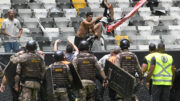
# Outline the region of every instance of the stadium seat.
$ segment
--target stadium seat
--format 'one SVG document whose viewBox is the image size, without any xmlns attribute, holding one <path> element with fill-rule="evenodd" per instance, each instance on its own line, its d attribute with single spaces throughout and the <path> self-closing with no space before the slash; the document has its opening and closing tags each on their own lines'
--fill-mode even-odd
<svg viewBox="0 0 180 101">
<path fill-rule="evenodd" d="M 43 35 L 43 33 L 41 29 L 39 28 L 29 28 L 31 35 L 33 38 L 36 37 L 42 37 Z"/>
<path fill-rule="evenodd" d="M 124 16 L 133 10 L 133 8 L 131 7 L 127 8 L 122 8 L 122 16 Z"/>
<path fill-rule="evenodd" d="M 175 44 L 175 37 L 171 35 L 162 35 L 162 39 L 165 45 L 171 45 Z"/>
<path fill-rule="evenodd" d="M 153 27 L 151 26 L 138 26 L 138 30 L 140 35 L 143 36 L 151 36 L 152 35 L 152 31 Z"/>
<path fill-rule="evenodd" d="M 173 16 L 160 16 L 159 21 L 162 25 L 166 26 L 167 25 L 175 25 L 176 24 L 175 19 Z"/>
<path fill-rule="evenodd" d="M 32 13 L 31 9 L 18 9 L 18 13 L 20 17 L 24 19 L 27 18 L 31 18 L 32 17 Z"/>
<path fill-rule="evenodd" d="M 55 37 L 59 37 L 59 28 L 45 28 L 46 33 L 44 33 L 44 37 L 52 37 L 50 38 Z"/>
<path fill-rule="evenodd" d="M 30 30 L 29 28 L 21 28 L 23 29 L 22 36 L 25 37 L 31 37 Z"/>
<path fill-rule="evenodd" d="M 168 26 L 153 26 L 153 34 L 156 35 L 165 35 L 169 34 L 169 31 Z"/>
<path fill-rule="evenodd" d="M 145 22 L 145 26 L 158 26 L 159 24 L 159 16 L 146 16 L 148 17 L 143 17 L 143 18 Z"/>
<path fill-rule="evenodd" d="M 146 38 L 148 42 L 148 46 L 151 42 L 152 43 L 156 44 L 160 43 L 161 39 L 160 41 L 160 36 L 158 35 L 152 35 L 149 37 L 148 35 L 147 38 Z"/>
<path fill-rule="evenodd" d="M 103 16 L 104 10 L 104 8 L 98 8 L 100 9 L 94 8 L 93 8 L 90 10 L 94 13 L 93 14 L 94 17 Z"/>
<path fill-rule="evenodd" d="M 148 42 L 146 37 L 139 35 L 132 35 L 130 36 L 129 34 L 129 39 L 132 44 L 137 45 L 148 45 Z M 133 34 L 132 32 L 131 34 Z"/>
<path fill-rule="evenodd" d="M 173 0 L 159 0 L 160 4 L 158 5 L 164 7 L 167 9 L 170 9 L 168 8 L 172 7 L 173 3 Z"/>
<path fill-rule="evenodd" d="M 27 42 L 28 41 L 34 39 L 31 37 L 27 37 L 21 36 L 21 38 L 19 39 L 21 46 L 25 46 Z"/>
<path fill-rule="evenodd" d="M 30 8 L 31 9 L 44 9 L 45 8 L 42 2 L 31 2 L 33 3 L 28 3 L 28 5 Z"/>
<path fill-rule="evenodd" d="M 178 7 L 180 7 L 180 0 L 173 0 L 173 6 Z"/>
<path fill-rule="evenodd" d="M 60 27 L 60 34 L 61 32 L 60 36 L 66 38 L 67 40 L 68 36 L 75 36 L 75 31 L 73 27 Z"/>
<path fill-rule="evenodd" d="M 123 8 L 129 8 L 130 3 L 129 0 L 117 0 L 118 4 L 118 7 Z"/>
<path fill-rule="evenodd" d="M 90 8 L 99 8 L 100 7 L 100 3 L 102 3 L 98 0 L 87 0 L 88 4 Z"/>
<path fill-rule="evenodd" d="M 57 28 L 64 27 L 68 27 L 68 26 L 70 22 L 70 20 L 65 17 L 60 17 L 58 18 L 54 18 L 55 23 L 57 27 Z"/>
<path fill-rule="evenodd" d="M 52 18 L 40 18 L 41 25 L 46 28 L 53 28 L 54 26 L 54 19 Z"/>
<path fill-rule="evenodd" d="M 122 17 L 122 9 L 120 8 L 114 8 L 114 18 L 117 19 Z"/>
<path fill-rule="evenodd" d="M 2 22 L 3 22 L 5 18 L 0 18 L 0 28 L 1 30 Z"/>
<path fill-rule="evenodd" d="M 149 45 L 139 45 L 137 46 L 139 50 L 144 51 L 148 51 L 149 49 Z"/>
<path fill-rule="evenodd" d="M 0 7 L 1 11 L 3 9 L 10 9 L 11 8 L 11 4 L 10 0 L 0 0 Z"/>
<path fill-rule="evenodd" d="M 56 7 L 56 3 L 55 0 L 41 0 L 41 2 L 45 5 L 43 6 L 47 9 L 50 9 Z"/>
<path fill-rule="evenodd" d="M 144 22 L 145 24 L 143 17 L 139 16 L 134 16 L 130 18 L 129 25 L 134 26 L 144 26 Z"/>
<path fill-rule="evenodd" d="M 165 48 L 166 46 L 166 50 L 172 50 L 173 51 L 178 50 L 179 52 L 180 48 L 180 45 L 166 45 Z"/>
<path fill-rule="evenodd" d="M 149 7 L 141 7 L 141 9 L 140 7 L 138 11 L 140 15 L 141 16 L 146 17 L 147 16 L 151 16 L 151 12 Z"/>
<path fill-rule="evenodd" d="M 65 13 L 65 17 L 70 20 L 72 16 L 73 17 L 76 17 L 77 15 L 76 9 L 72 8 L 74 9 L 63 9 L 63 10 Z"/>
<path fill-rule="evenodd" d="M 180 25 L 180 16 L 176 16 L 175 19 L 176 17 L 176 21 L 177 25 Z"/>
<path fill-rule="evenodd" d="M 72 5 L 70 0 L 56 0 L 57 7 L 61 8 L 62 9 L 66 8 L 67 9 L 71 8 L 71 4 Z"/>
<path fill-rule="evenodd" d="M 171 35 L 174 36 L 180 36 L 179 32 L 180 34 L 180 26 L 179 25 L 177 26 L 169 26 L 169 28 L 168 28 L 170 32 Z"/>
<path fill-rule="evenodd" d="M 64 17 L 64 12 L 63 11 L 56 8 L 51 8 L 49 11 L 48 15 L 50 16 L 48 17 L 54 17 L 52 18 L 57 17 Z"/>
<path fill-rule="evenodd" d="M 121 26 L 120 29 L 120 35 L 126 35 L 130 36 L 133 35 L 137 35 L 137 30 L 135 26 Z"/>
<path fill-rule="evenodd" d="M 36 18 L 28 18 L 24 19 L 24 27 L 31 28 L 37 28 L 38 24 L 38 19 Z"/>
<path fill-rule="evenodd" d="M 169 16 L 180 16 L 180 8 L 178 7 L 171 7 L 170 10 L 169 14 L 171 15 Z"/>
<path fill-rule="evenodd" d="M 80 17 L 84 17 L 85 19 L 87 12 L 91 12 L 91 8 L 87 7 L 85 8 L 79 8 L 79 13 Z"/>
<path fill-rule="evenodd" d="M 48 11 L 45 9 L 34 9 L 34 13 L 36 18 L 46 18 L 47 16 Z"/>
<path fill-rule="evenodd" d="M 17 9 L 28 9 L 28 1 L 26 0 L 12 0 L 12 4 L 11 2 L 12 8 Z"/>
<path fill-rule="evenodd" d="M 85 0 L 72 0 L 73 7 L 75 8 L 77 12 L 79 12 L 79 8 L 85 8 L 87 4 Z"/>
<path fill-rule="evenodd" d="M 82 20 L 82 18 L 80 17 L 72 17 L 71 19 L 72 27 L 74 27 L 75 31 L 76 33 Z"/>
</svg>

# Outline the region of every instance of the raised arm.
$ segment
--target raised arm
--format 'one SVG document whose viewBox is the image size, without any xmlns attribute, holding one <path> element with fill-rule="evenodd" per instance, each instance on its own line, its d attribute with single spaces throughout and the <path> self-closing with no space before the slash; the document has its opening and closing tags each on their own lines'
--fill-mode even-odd
<svg viewBox="0 0 180 101">
<path fill-rule="evenodd" d="M 57 44 L 61 42 L 61 40 L 59 39 L 55 41 L 53 51 L 57 51 L 58 49 L 58 48 Z"/>
</svg>

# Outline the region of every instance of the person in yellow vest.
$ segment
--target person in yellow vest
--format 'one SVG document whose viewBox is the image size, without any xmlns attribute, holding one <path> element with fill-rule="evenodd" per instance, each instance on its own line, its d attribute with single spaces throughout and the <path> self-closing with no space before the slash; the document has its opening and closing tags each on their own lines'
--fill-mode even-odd
<svg viewBox="0 0 180 101">
<path fill-rule="evenodd" d="M 141 67 L 144 77 L 147 77 L 148 72 L 150 67 L 150 63 L 153 56 L 154 58 L 154 56 L 157 52 L 156 51 L 156 45 L 154 43 L 150 43 L 149 46 L 149 54 L 145 56 L 145 57 L 142 64 L 142 69 Z M 152 80 L 150 80 L 150 86 L 149 93 L 151 96 L 151 90 Z"/>
<path fill-rule="evenodd" d="M 165 45 L 163 43 L 159 43 L 158 46 L 158 53 L 153 57 L 152 57 L 151 61 L 151 65 L 149 71 L 146 81 L 146 88 L 149 89 L 149 82 L 152 76 L 152 101 L 169 101 L 170 89 L 173 83 L 171 82 L 173 82 L 175 67 L 172 56 L 168 54 L 165 53 Z"/>
</svg>

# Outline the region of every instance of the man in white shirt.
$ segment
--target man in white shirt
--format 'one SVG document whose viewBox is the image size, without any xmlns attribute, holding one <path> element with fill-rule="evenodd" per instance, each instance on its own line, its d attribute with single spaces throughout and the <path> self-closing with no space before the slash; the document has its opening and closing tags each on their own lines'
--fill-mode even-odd
<svg viewBox="0 0 180 101">
<path fill-rule="evenodd" d="M 5 52 L 11 52 L 12 49 L 14 53 L 15 52 L 19 49 L 19 45 L 18 41 L 21 36 L 23 30 L 22 29 L 20 23 L 18 19 L 14 18 L 14 12 L 13 10 L 9 10 L 8 13 L 8 18 L 3 21 L 2 24 L 2 28 L 1 26 L 2 32 L 3 35 L 4 33 L 4 44 Z"/>
</svg>

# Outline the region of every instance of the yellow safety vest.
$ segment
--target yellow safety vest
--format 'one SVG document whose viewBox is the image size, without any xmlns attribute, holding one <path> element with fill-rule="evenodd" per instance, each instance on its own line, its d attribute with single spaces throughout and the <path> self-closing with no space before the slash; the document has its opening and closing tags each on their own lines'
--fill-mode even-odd
<svg viewBox="0 0 180 101">
<path fill-rule="evenodd" d="M 164 53 L 159 53 L 155 55 L 156 61 L 155 68 L 153 74 L 153 79 L 152 77 L 153 83 L 153 85 L 168 85 L 168 86 L 172 85 L 172 77 L 173 75 L 172 70 L 172 66 L 173 60 L 172 56 L 169 55 Z"/>
<path fill-rule="evenodd" d="M 146 61 L 147 59 L 148 66 L 146 72 L 144 76 L 147 76 L 148 73 L 150 68 L 151 62 L 152 57 L 156 56 L 154 55 L 158 53 L 157 52 L 153 52 L 155 53 L 151 53 L 146 56 L 145 57 Z"/>
</svg>

